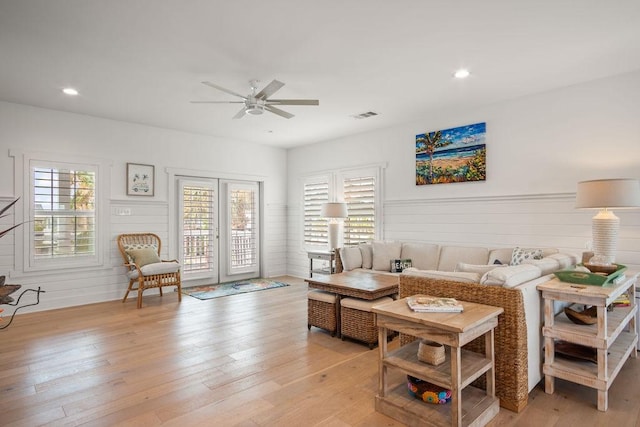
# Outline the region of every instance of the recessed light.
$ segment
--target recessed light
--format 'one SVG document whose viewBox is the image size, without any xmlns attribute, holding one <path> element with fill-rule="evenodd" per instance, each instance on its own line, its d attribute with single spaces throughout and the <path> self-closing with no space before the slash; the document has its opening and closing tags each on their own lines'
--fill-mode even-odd
<svg viewBox="0 0 640 427">
<path fill-rule="evenodd" d="M 470 72 L 466 69 L 459 69 L 454 73 L 454 77 L 460 79 L 462 79 L 467 78 L 470 74 Z"/>
<path fill-rule="evenodd" d="M 70 96 L 77 96 L 79 93 L 76 89 L 69 87 L 62 89 L 62 91 L 63 93 Z"/>
</svg>

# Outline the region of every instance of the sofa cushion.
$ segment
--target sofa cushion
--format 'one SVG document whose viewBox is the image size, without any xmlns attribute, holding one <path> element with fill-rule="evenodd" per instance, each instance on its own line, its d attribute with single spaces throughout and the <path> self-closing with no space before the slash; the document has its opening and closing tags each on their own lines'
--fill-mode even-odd
<svg viewBox="0 0 640 427">
<path fill-rule="evenodd" d="M 548 256 L 560 263 L 559 269 L 565 269 L 577 264 L 578 260 L 577 256 L 571 254 L 561 253 L 557 253 Z"/>
<path fill-rule="evenodd" d="M 522 264 L 515 266 L 507 266 L 503 268 L 496 268 L 484 274 L 480 280 L 480 284 L 502 286 L 510 288 L 531 280 L 535 279 L 543 275 L 541 269 L 534 265 L 528 264 Z"/>
<path fill-rule="evenodd" d="M 386 271 L 391 271 L 391 261 L 400 258 L 402 245 L 402 242 L 389 242 L 375 241 L 372 243 L 373 261 L 373 270 Z"/>
<path fill-rule="evenodd" d="M 412 267 L 422 270 L 435 270 L 438 264 L 439 250 L 439 245 L 435 244 L 419 243 L 408 242 L 402 244 L 401 254 L 400 259 L 410 259 L 411 261 Z"/>
<path fill-rule="evenodd" d="M 373 262 L 372 245 L 369 243 L 363 243 L 358 245 L 361 251 L 362 259 L 362 267 L 366 269 L 372 269 Z"/>
<path fill-rule="evenodd" d="M 462 262 L 472 264 L 488 264 L 488 249 L 483 247 L 469 247 L 447 246 L 442 246 L 440 252 L 437 270 L 453 272 L 458 262 Z"/>
<path fill-rule="evenodd" d="M 526 260 L 532 259 L 539 260 L 543 258 L 543 254 L 542 249 L 536 248 L 525 248 L 515 247 L 513 250 L 510 265 L 514 266 L 522 264 Z"/>
<path fill-rule="evenodd" d="M 545 257 L 539 260 L 531 259 L 526 260 L 521 264 L 529 264 L 534 265 L 541 269 L 543 275 L 549 274 L 560 269 L 560 265 L 559 261 L 551 257 Z"/>
<path fill-rule="evenodd" d="M 481 275 L 496 268 L 503 268 L 507 266 L 503 264 L 491 264 L 487 265 L 481 264 L 471 264 L 460 262 L 456 265 L 455 272 L 468 272 L 477 273 Z"/>
<path fill-rule="evenodd" d="M 362 267 L 363 260 L 362 257 L 362 253 L 359 247 L 345 247 L 340 250 L 340 255 L 344 271 L 350 271 L 356 268 Z"/>
<path fill-rule="evenodd" d="M 479 283 L 481 275 L 477 273 L 467 272 L 454 272 L 431 270 L 420 270 L 413 268 L 403 270 L 402 275 L 406 275 L 436 279 L 454 281 L 466 283 Z"/>
</svg>

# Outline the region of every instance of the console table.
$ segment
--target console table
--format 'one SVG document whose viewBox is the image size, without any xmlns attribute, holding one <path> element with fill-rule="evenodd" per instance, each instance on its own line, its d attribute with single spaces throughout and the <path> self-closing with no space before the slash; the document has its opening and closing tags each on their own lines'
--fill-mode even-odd
<svg viewBox="0 0 640 427">
<path fill-rule="evenodd" d="M 328 274 L 333 274 L 335 271 L 335 263 L 336 257 L 334 251 L 308 251 L 309 265 L 309 273 L 310 277 L 313 277 L 313 273 Z M 329 267 L 325 269 L 314 269 L 313 264 L 315 260 L 320 260 L 325 261 L 329 263 Z"/>
</svg>

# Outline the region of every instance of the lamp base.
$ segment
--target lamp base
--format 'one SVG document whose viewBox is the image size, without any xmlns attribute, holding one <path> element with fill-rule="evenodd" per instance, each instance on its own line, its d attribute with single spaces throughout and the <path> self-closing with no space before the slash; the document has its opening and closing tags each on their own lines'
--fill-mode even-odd
<svg viewBox="0 0 640 427">
<path fill-rule="evenodd" d="M 620 219 L 611 211 L 604 209 L 594 216 L 592 220 L 593 250 L 595 256 L 588 262 L 598 265 L 609 265 L 615 263 L 615 259 L 617 246 L 618 233 L 620 225 Z"/>
<path fill-rule="evenodd" d="M 342 232 L 341 234 L 343 224 L 340 222 L 332 222 L 330 221 L 328 225 L 328 236 L 329 250 L 333 250 L 336 248 L 341 247 L 343 243 L 342 240 Z"/>
</svg>

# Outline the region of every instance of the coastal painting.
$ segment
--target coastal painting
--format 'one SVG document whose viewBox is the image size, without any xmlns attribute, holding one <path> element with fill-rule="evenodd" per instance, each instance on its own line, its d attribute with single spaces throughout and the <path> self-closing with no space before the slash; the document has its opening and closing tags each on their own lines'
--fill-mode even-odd
<svg viewBox="0 0 640 427">
<path fill-rule="evenodd" d="M 416 135 L 416 185 L 423 185 L 486 180 L 486 122 L 479 123 L 448 129 L 435 131 Z"/>
</svg>

